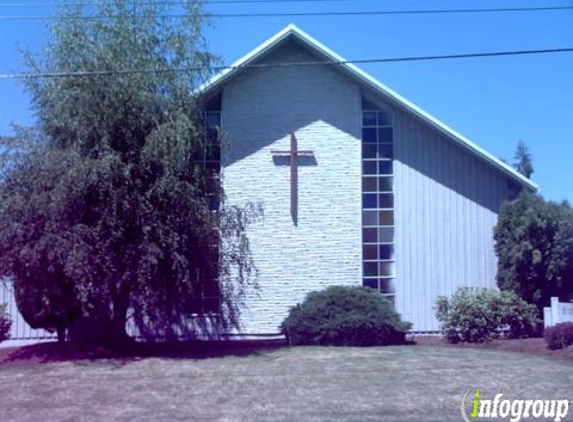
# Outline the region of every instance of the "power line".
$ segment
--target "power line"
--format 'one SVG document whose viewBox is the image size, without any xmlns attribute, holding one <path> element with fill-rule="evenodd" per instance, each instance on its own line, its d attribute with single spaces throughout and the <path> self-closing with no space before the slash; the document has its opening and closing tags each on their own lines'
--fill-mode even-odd
<svg viewBox="0 0 573 422">
<path fill-rule="evenodd" d="M 267 3 L 271 4 L 276 3 L 305 3 L 328 2 L 342 2 L 365 1 L 378 1 L 376 0 L 203 0 L 200 4 L 233 4 L 256 3 Z M 42 3 L 0 3 L 0 8 L 33 7 L 43 7 L 66 6 L 66 5 L 77 6 L 93 7 L 97 6 L 97 2 L 75 2 L 71 3 L 59 2 L 46 2 Z M 137 6 L 156 5 L 178 5 L 195 4 L 199 1 L 177 1 L 172 1 L 140 2 Z"/>
<path fill-rule="evenodd" d="M 497 8 L 457 9 L 436 9 L 414 10 L 393 10 L 371 11 L 345 11 L 323 12 L 303 12 L 261 13 L 203 13 L 197 15 L 200 17 L 223 18 L 266 17 L 309 16 L 343 16 L 358 15 L 362 16 L 367 15 L 413 15 L 436 14 L 464 14 L 487 13 L 530 12 L 556 11 L 573 10 L 573 6 L 550 6 L 546 7 L 531 7 Z M 0 20 L 34 20 L 38 21 L 45 20 L 93 20 L 123 18 L 135 19 L 173 18 L 185 18 L 190 15 L 182 14 L 146 15 L 135 16 L 132 14 L 124 15 L 105 15 L 83 16 L 27 15 L 0 15 Z"/>
<path fill-rule="evenodd" d="M 383 63 L 387 63 L 442 60 L 452 59 L 476 58 L 544 54 L 573 52 L 573 47 L 566 47 L 564 48 L 530 50 L 522 50 L 472 53 L 441 55 L 412 56 L 389 58 L 382 58 L 347 60 L 337 61 L 321 61 L 305 62 L 253 64 L 238 66 L 226 66 L 204 67 L 148 69 L 126 69 L 91 71 L 67 72 L 42 72 L 20 73 L 8 73 L 0 74 L 0 79 L 24 79 L 47 78 L 70 77 L 83 77 L 130 74 L 164 73 L 185 72 L 218 71 L 241 69 L 250 69 L 296 67 L 325 66 L 352 64 Z"/>
</svg>

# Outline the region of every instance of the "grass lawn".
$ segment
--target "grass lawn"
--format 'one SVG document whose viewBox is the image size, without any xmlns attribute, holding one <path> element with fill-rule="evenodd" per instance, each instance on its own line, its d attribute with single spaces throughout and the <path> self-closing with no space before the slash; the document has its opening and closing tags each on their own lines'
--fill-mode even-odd
<svg viewBox="0 0 573 422">
<path fill-rule="evenodd" d="M 376 348 L 325 348 L 317 347 L 252 350 L 244 355 L 236 355 L 231 352 L 219 357 L 184 358 L 180 356 L 127 359 L 80 360 L 65 362 L 0 365 L 0 421 L 24 422 L 83 421 L 274 421 L 358 421 L 460 421 L 459 407 L 462 393 L 469 387 L 480 387 L 489 398 L 494 390 L 513 398 L 573 398 L 573 362 L 526 354 L 487 350 L 421 346 Z"/>
</svg>

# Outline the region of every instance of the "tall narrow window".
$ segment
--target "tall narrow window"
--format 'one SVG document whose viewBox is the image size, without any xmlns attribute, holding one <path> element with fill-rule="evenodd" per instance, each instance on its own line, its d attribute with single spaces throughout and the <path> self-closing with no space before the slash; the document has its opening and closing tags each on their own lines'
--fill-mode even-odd
<svg viewBox="0 0 573 422">
<path fill-rule="evenodd" d="M 380 109 L 364 100 L 362 116 L 362 199 L 363 261 L 363 285 L 376 289 L 393 301 L 395 294 L 394 278 L 395 274 L 394 240 L 393 145 L 393 118 L 391 113 Z"/>
<path fill-rule="evenodd" d="M 221 110 L 204 111 L 205 142 L 204 155 L 204 165 L 210 176 L 212 190 L 208 192 L 209 202 L 209 207 L 214 213 L 218 212 L 220 205 L 220 199 L 219 190 L 221 166 Z M 218 277 L 217 263 L 214 261 L 212 271 L 207 271 L 202 274 L 198 273 L 197 277 L 202 277 L 200 296 L 200 308 L 199 313 L 203 314 L 208 313 L 218 312 L 220 304 L 220 289 Z M 218 257 L 219 244 L 213 244 L 213 256 L 216 261 Z"/>
<path fill-rule="evenodd" d="M 213 179 L 213 186 L 217 187 L 220 181 L 221 163 L 221 111 L 204 111 L 206 138 L 205 136 L 206 142 L 204 154 L 204 164 L 206 169 L 210 174 Z M 216 192 L 213 192 L 210 196 L 210 207 L 212 211 L 217 211 L 220 205 L 218 196 Z"/>
</svg>

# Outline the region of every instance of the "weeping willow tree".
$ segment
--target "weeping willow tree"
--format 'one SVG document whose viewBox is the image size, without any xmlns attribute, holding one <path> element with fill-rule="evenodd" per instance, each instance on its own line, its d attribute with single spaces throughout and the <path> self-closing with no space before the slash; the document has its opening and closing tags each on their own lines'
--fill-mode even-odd
<svg viewBox="0 0 573 422">
<path fill-rule="evenodd" d="M 205 168 L 203 158 L 210 147 L 195 87 L 205 80 L 216 58 L 208 52 L 201 30 L 205 23 L 199 2 L 175 7 L 159 1 L 127 2 L 120 0 L 101 0 L 86 9 L 73 3 L 59 11 L 59 17 L 49 29 L 48 41 L 42 56 L 24 55 L 30 71 L 54 76 L 24 79 L 38 120 L 34 131 L 20 131 L 14 139 L 4 139 L 2 172 L 0 182 L 0 276 L 13 279 L 19 309 L 31 327 L 55 330 L 62 339 L 66 329 L 83 316 L 103 323 L 108 341 L 126 340 L 126 322 L 129 315 L 141 331 L 168 334 L 191 314 L 205 317 L 205 295 L 215 299 L 208 307 L 217 318 L 210 318 L 211 328 L 225 330 L 236 324 L 246 288 L 253 283 L 256 270 L 250 255 L 246 227 L 261 212 L 256 206 L 226 207 L 220 180 Z"/>
</svg>

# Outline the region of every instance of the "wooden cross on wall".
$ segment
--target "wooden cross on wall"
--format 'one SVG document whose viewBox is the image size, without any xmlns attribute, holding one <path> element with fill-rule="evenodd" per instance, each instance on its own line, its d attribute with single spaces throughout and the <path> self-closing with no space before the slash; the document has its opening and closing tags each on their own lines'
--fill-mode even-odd
<svg viewBox="0 0 573 422">
<path fill-rule="evenodd" d="M 271 154 L 276 155 L 288 156 L 290 159 L 290 206 L 291 216 L 294 224 L 296 227 L 298 220 L 298 193 L 297 189 L 298 183 L 298 171 L 297 160 L 298 156 L 312 156 L 313 151 L 309 150 L 298 150 L 297 139 L 293 131 L 290 134 L 290 150 L 271 150 Z"/>
</svg>

